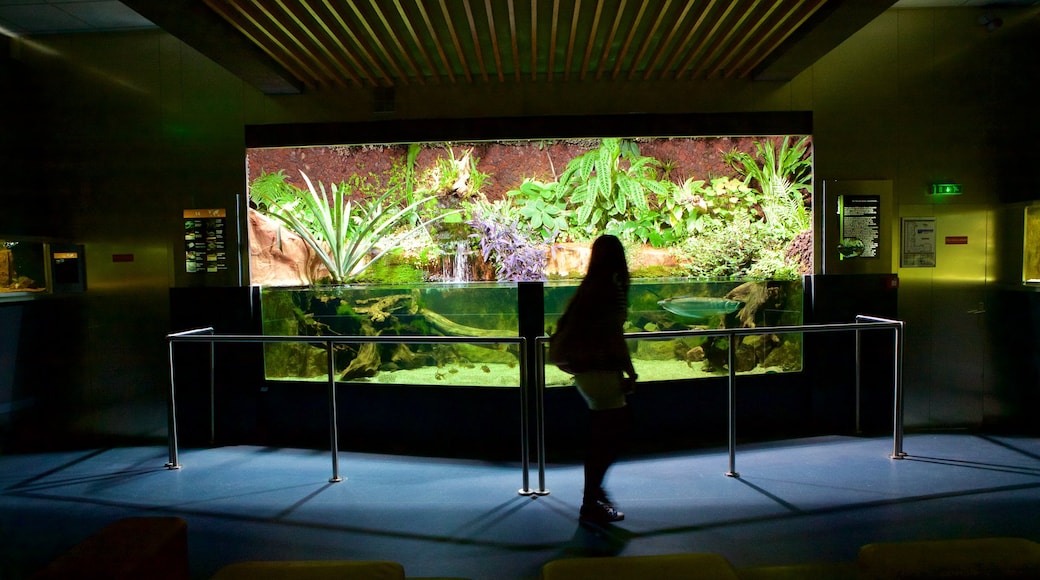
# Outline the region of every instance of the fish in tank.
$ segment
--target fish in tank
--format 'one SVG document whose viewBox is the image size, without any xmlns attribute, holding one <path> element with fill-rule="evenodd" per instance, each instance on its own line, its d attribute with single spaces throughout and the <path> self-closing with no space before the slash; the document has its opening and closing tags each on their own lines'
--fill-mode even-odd
<svg viewBox="0 0 1040 580">
<path fill-rule="evenodd" d="M 472 283 L 288 288 L 262 288 L 261 296 L 263 330 L 266 335 L 313 336 L 452 336 L 517 337 L 518 333 L 517 285 L 505 283 Z M 733 281 L 635 280 L 630 290 L 630 305 L 627 332 L 650 332 L 666 330 L 715 330 L 736 327 L 801 325 L 802 281 Z M 519 350 L 515 343 L 396 344 L 383 342 L 336 345 L 335 371 L 338 381 L 386 384 L 519 387 Z M 629 340 L 634 363 L 642 381 L 684 380 L 728 374 L 728 339 L 724 336 L 697 336 L 677 338 Z M 738 374 L 792 372 L 801 370 L 801 335 L 797 333 L 739 336 L 734 347 Z M 265 367 L 268 380 L 327 381 L 327 356 L 324 346 L 305 343 L 277 343 L 265 345 Z M 577 286 L 575 281 L 544 284 L 545 333 L 549 336 Z M 692 317 L 665 309 L 659 304 L 684 300 L 695 294 L 737 304 L 741 307 Z M 548 387 L 571 385 L 571 376 L 550 365 L 545 368 L 545 382 Z"/>
</svg>

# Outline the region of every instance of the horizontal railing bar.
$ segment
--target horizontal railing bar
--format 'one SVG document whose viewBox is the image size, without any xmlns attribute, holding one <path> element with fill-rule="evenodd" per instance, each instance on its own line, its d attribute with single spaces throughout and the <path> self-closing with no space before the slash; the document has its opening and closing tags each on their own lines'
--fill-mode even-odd
<svg viewBox="0 0 1040 580">
<path fill-rule="evenodd" d="M 204 328 L 200 328 L 187 330 L 169 334 L 167 335 L 167 339 L 179 338 L 187 336 L 205 334 L 210 334 L 214 333 L 214 327 L 206 327 Z"/>
<path fill-rule="evenodd" d="M 217 334 L 210 335 L 178 333 L 167 335 L 167 340 L 174 342 L 229 342 L 262 343 L 296 342 L 325 344 L 330 342 L 354 344 L 365 343 L 419 344 L 430 343 L 485 343 L 489 344 L 508 343 L 521 344 L 524 338 L 516 336 L 489 337 L 463 336 L 345 336 L 335 335 L 323 336 L 267 335 Z M 185 331 L 189 333 L 194 331 Z"/>
<path fill-rule="evenodd" d="M 322 343 L 332 342 L 349 343 L 483 343 L 487 344 L 504 343 L 521 343 L 523 338 L 516 336 L 407 336 L 346 336 L 338 335 L 316 336 L 284 335 L 205 334 L 214 330 L 210 327 L 167 334 L 167 340 L 179 342 L 245 342 L 266 343 L 289 342 Z M 867 320 L 871 322 L 840 323 L 716 329 L 695 329 L 625 333 L 625 339 L 662 339 L 693 336 L 709 336 L 744 335 L 827 332 L 838 330 L 861 330 L 894 328 L 901 326 L 902 322 L 858 315 L 858 319 Z M 547 341 L 549 336 L 542 336 L 538 340 Z"/>
</svg>

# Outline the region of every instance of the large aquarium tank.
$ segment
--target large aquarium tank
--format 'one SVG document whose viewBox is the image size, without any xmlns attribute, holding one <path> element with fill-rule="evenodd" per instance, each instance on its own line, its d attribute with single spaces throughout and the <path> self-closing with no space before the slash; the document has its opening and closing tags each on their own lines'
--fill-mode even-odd
<svg viewBox="0 0 1040 580">
<path fill-rule="evenodd" d="M 642 335 L 629 343 L 641 381 L 687 380 L 727 374 L 731 348 L 737 373 L 789 373 L 801 370 L 801 336 L 796 333 L 765 333 L 728 337 L 713 330 L 802 324 L 802 275 L 812 273 L 812 140 L 807 134 L 715 137 L 616 136 L 460 142 L 414 142 L 247 149 L 248 209 L 251 284 L 261 287 L 263 331 L 266 335 L 313 336 L 317 342 L 266 343 L 265 367 L 268 380 L 327 381 L 327 353 L 321 337 L 358 337 L 357 341 L 334 342 L 335 373 L 337 381 L 437 386 L 512 387 L 520 385 L 520 355 L 517 343 L 448 341 L 394 343 L 381 337 L 518 337 L 518 283 L 537 281 L 544 289 L 544 332 L 548 336 L 585 272 L 591 243 L 602 234 L 616 235 L 625 246 L 632 278 L 627 332 L 703 331 L 689 337 Z M 549 365 L 543 375 L 549 387 L 571 384 L 570 376 Z"/>
<path fill-rule="evenodd" d="M 268 380 L 327 381 L 328 358 L 321 337 L 407 336 L 518 337 L 517 284 L 502 283 L 351 285 L 322 288 L 263 288 L 260 295 L 265 335 L 314 336 L 317 342 L 270 343 L 265 346 L 265 371 Z M 745 326 L 770 327 L 802 324 L 802 286 L 800 281 L 706 281 L 646 279 L 632 282 L 627 332 L 706 330 L 693 336 L 633 339 L 628 342 L 641 381 L 683 380 L 728 375 L 728 337 L 711 331 Z M 519 351 L 515 343 L 334 343 L 335 374 L 338 381 L 384 384 L 519 387 Z M 771 333 L 735 337 L 734 356 L 737 374 L 800 372 L 801 368 L 801 333 Z M 550 335 L 578 283 L 563 281 L 544 284 L 545 333 Z M 572 385 L 571 376 L 548 364 L 545 369 L 546 387 Z"/>
</svg>

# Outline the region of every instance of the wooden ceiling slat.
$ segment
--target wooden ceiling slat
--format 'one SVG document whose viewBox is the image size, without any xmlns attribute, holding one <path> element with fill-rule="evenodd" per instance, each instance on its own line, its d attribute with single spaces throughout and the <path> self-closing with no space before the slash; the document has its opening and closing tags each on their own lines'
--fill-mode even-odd
<svg viewBox="0 0 1040 580">
<path fill-rule="evenodd" d="M 557 38 L 559 17 L 560 0 L 553 0 L 553 5 L 550 30 L 550 38 L 548 52 L 548 64 L 546 68 L 547 76 L 547 81 L 552 81 L 555 67 L 555 58 Z"/>
<path fill-rule="evenodd" d="M 491 40 L 491 48 L 495 60 L 498 78 L 499 82 L 504 82 L 504 72 L 502 63 L 501 52 L 498 40 L 494 15 L 491 3 L 491 0 L 485 0 L 485 6 L 488 23 L 489 32 Z"/>
<path fill-rule="evenodd" d="M 673 45 L 674 40 L 681 30 L 685 21 L 697 0 L 687 0 L 686 4 L 680 13 L 678 17 L 672 20 L 672 25 L 666 37 L 658 45 L 658 47 L 647 66 L 643 79 L 647 81 L 651 79 L 655 72 L 659 73 L 658 77 L 663 79 L 664 69 L 658 69 L 658 64 L 668 48 Z"/>
<path fill-rule="evenodd" d="M 809 0 L 794 5 L 784 14 L 773 28 L 774 32 L 764 37 L 756 47 L 754 51 L 750 52 L 738 65 L 733 68 L 726 78 L 735 72 L 738 78 L 744 77 L 751 73 L 760 63 L 814 13 L 819 9 L 826 0 Z"/>
<path fill-rule="evenodd" d="M 471 0 L 462 0 L 465 10 L 474 49 L 474 55 L 479 67 L 479 72 L 484 82 L 488 83 L 488 73 L 486 65 L 483 58 L 482 46 L 471 4 Z M 468 66 L 463 68 L 468 70 Z M 471 78 L 467 74 L 467 79 Z"/>
<path fill-rule="evenodd" d="M 311 4 L 311 0 L 305 0 L 301 3 L 303 8 L 310 16 L 315 25 L 322 30 L 331 46 L 325 50 L 331 59 L 343 73 L 356 85 L 363 86 L 365 81 L 354 71 L 361 70 L 365 74 L 363 68 L 354 60 L 352 55 L 343 44 L 341 40 L 330 28 L 324 19 Z M 351 62 L 343 62 L 344 56 Z"/>
<path fill-rule="evenodd" d="M 682 56 L 688 52 L 687 48 L 694 40 L 700 30 L 702 25 L 718 0 L 711 0 L 704 7 L 694 24 L 689 29 L 681 44 L 673 52 L 672 56 L 667 63 L 662 69 L 661 78 L 663 79 L 670 75 L 673 78 L 677 78 L 678 70 L 673 69 L 676 63 Z"/>
<path fill-rule="evenodd" d="M 380 80 L 390 87 L 395 84 L 393 78 L 383 67 L 379 60 L 363 42 L 360 38 L 344 19 L 340 11 L 331 6 L 331 0 L 321 0 L 338 25 L 339 30 L 345 32 L 364 60 L 378 73 L 374 75 L 358 58 L 351 56 L 352 61 L 358 62 L 359 68 L 366 76 L 373 86 L 380 86 Z M 348 55 L 353 55 L 353 52 L 349 50 L 345 43 L 342 44 Z"/>
<path fill-rule="evenodd" d="M 644 38 L 637 53 L 633 59 L 629 69 L 628 79 L 632 80 L 639 69 L 639 65 L 654 39 L 656 32 L 666 18 L 670 18 L 669 10 L 672 0 L 666 0 L 665 3 L 659 10 L 657 18 L 649 30 L 644 36 Z"/>
<path fill-rule="evenodd" d="M 271 31 L 260 23 L 255 15 L 249 11 L 250 6 L 243 6 L 236 2 L 227 2 L 238 16 L 230 13 L 225 13 L 231 22 L 241 30 L 251 30 L 259 38 L 267 40 L 260 43 L 271 56 L 291 70 L 298 71 L 303 70 L 307 75 L 300 75 L 300 79 L 306 85 L 315 87 L 317 74 L 305 63 L 301 60 L 300 56 L 287 48 L 282 40 Z"/>
<path fill-rule="evenodd" d="M 650 3 L 648 2 L 641 2 L 633 22 L 630 25 L 629 33 L 626 37 L 624 42 L 616 58 L 615 65 L 610 78 L 617 79 L 619 75 L 621 68 L 628 59 L 628 52 L 633 40 L 639 29 L 639 25 Z M 636 66 L 633 61 L 632 66 Z"/>
<path fill-rule="evenodd" d="M 413 43 L 416 51 L 421 55 L 428 69 L 428 76 L 435 82 L 440 82 L 440 76 L 438 67 L 433 61 L 417 31 L 416 26 L 412 24 L 412 19 L 405 9 L 400 0 L 392 0 L 400 19 L 401 25 L 407 32 Z M 433 33 L 427 17 L 420 4 L 419 9 L 424 21 L 427 25 L 427 32 Z M 432 41 L 436 48 L 440 51 L 443 58 L 443 51 L 434 35 Z M 446 71 L 451 81 L 455 81 L 453 73 L 449 65 Z M 400 46 L 400 42 L 394 34 L 399 46 L 403 52 L 407 53 L 411 51 Z M 420 68 L 417 76 L 424 76 Z M 390 32 L 393 28 L 387 23 L 387 28 Z"/>
<path fill-rule="evenodd" d="M 300 29 L 290 29 L 290 23 L 285 21 L 293 21 L 293 16 L 286 13 L 285 8 L 279 0 L 275 0 L 274 5 L 270 7 L 258 4 L 254 6 L 267 18 L 267 24 L 272 27 L 272 36 L 277 29 L 297 50 L 293 53 L 301 56 L 300 61 L 308 61 L 313 72 L 312 79 L 312 84 L 320 86 L 329 86 L 343 83 L 336 81 L 337 75 L 322 60 L 314 50 L 306 46 L 304 42 L 300 37 L 306 34 Z M 258 21 L 258 25 L 263 25 Z"/>
<path fill-rule="evenodd" d="M 518 39 L 516 24 L 516 15 L 515 11 L 514 0 L 507 1 L 511 37 L 512 49 L 514 72 L 515 80 L 520 82 L 521 76 L 520 56 L 519 52 Z"/>
<path fill-rule="evenodd" d="M 575 0 L 574 9 L 572 15 L 565 56 L 564 73 L 564 81 L 569 80 L 572 67 L 574 47 L 576 39 L 580 14 L 581 14 L 581 0 Z"/>
<path fill-rule="evenodd" d="M 431 19 L 422 5 L 421 0 L 415 0 L 415 4 L 422 15 L 422 19 L 426 24 L 426 30 L 434 42 L 448 75 L 452 83 L 456 82 L 452 63 L 444 51 L 444 47 Z M 456 50 L 456 55 L 462 64 L 462 70 L 467 82 L 474 82 L 469 72 L 469 66 L 466 62 L 466 56 L 462 50 L 462 46 L 459 42 L 459 36 L 454 29 L 454 25 L 451 21 L 451 16 L 445 8 L 444 0 L 440 0 L 441 14 L 444 18 L 444 22 L 448 29 L 448 34 L 451 38 L 451 42 Z"/>
<path fill-rule="evenodd" d="M 580 71 L 580 80 L 585 80 L 589 68 L 589 64 L 596 38 L 603 9 L 604 0 L 598 0 L 589 32 L 587 37 L 586 48 Z"/>
<path fill-rule="evenodd" d="M 531 81 L 537 80 L 538 67 L 537 66 L 538 31 L 537 22 L 537 0 L 530 0 L 531 11 L 530 14 L 530 37 L 529 37 L 531 57 L 530 65 Z"/>
<path fill-rule="evenodd" d="M 207 5 L 216 13 L 250 41 L 258 47 L 282 67 L 289 71 L 295 71 L 296 67 L 291 63 L 284 52 L 275 52 L 254 33 L 255 28 L 251 29 L 243 26 L 241 22 L 232 14 L 228 11 L 228 7 L 226 3 L 221 3 L 207 2 Z"/>
<path fill-rule="evenodd" d="M 855 0 L 459 0 L 203 0 L 209 11 L 257 48 L 306 88 L 325 89 L 436 83 L 471 83 L 493 79 L 548 83 L 595 79 L 626 80 L 749 79 L 782 51 L 786 68 L 775 78 L 787 78 L 822 52 L 787 50 L 795 38 L 801 40 L 837 15 L 850 23 L 861 14 L 850 7 Z M 814 33 L 813 42 L 829 43 L 833 40 Z"/>
<path fill-rule="evenodd" d="M 778 2 L 767 2 L 765 12 L 753 19 L 751 28 L 744 34 L 741 42 L 729 50 L 725 58 L 721 59 L 714 69 L 707 73 L 707 78 L 712 78 L 720 74 L 728 74 L 729 69 L 727 68 L 733 59 L 750 52 L 762 36 L 759 32 L 767 23 L 772 15 L 782 4 Z"/>
<path fill-rule="evenodd" d="M 378 49 L 379 53 L 371 56 L 377 58 L 382 55 L 384 60 L 395 73 L 402 85 L 409 85 L 408 77 L 398 64 L 397 59 L 391 58 L 390 54 L 366 17 L 359 9 L 353 0 L 344 0 L 352 12 L 356 21 L 361 27 L 373 44 Z M 393 78 L 388 76 L 387 79 L 392 87 L 393 83 Z M 359 42 L 359 45 L 364 45 L 364 43 Z"/>
<path fill-rule="evenodd" d="M 310 49 L 303 49 L 306 53 L 311 54 L 313 59 L 327 76 L 333 84 L 344 87 L 352 85 L 346 80 L 351 80 L 349 75 L 340 66 L 327 47 L 318 37 L 313 27 L 303 21 L 303 17 L 298 11 L 306 12 L 303 7 L 306 2 L 296 1 L 292 7 L 286 5 L 283 0 L 276 0 L 276 4 L 289 19 L 295 24 L 302 42 L 302 36 L 309 40 Z"/>
<path fill-rule="evenodd" d="M 727 20 L 729 16 L 737 5 L 735 2 L 726 3 L 722 15 L 716 18 L 710 30 L 706 32 L 700 44 L 692 51 L 688 55 L 685 61 L 679 67 L 675 77 L 677 80 L 682 78 L 692 65 L 695 59 L 701 56 L 710 42 L 714 40 L 716 34 Z"/>
<path fill-rule="evenodd" d="M 736 12 L 732 13 L 733 23 L 725 27 L 726 33 L 715 43 L 713 47 L 694 69 L 691 76 L 698 77 L 715 62 L 721 58 L 725 58 L 724 54 L 720 57 L 720 52 L 730 46 L 735 38 L 743 33 L 747 20 L 762 0 L 752 0 L 749 5 L 746 1 Z M 733 2 L 735 9 L 737 3 Z M 777 3 L 769 0 L 773 4 Z"/>
<path fill-rule="evenodd" d="M 625 10 L 626 0 L 621 0 L 621 2 L 610 30 L 606 39 L 605 39 L 603 52 L 597 67 L 596 80 L 600 79 L 607 64 L 611 52 L 611 48 Z"/>
<path fill-rule="evenodd" d="M 398 32 L 391 24 L 381 8 L 378 0 L 369 0 L 369 4 L 377 19 L 382 25 L 393 46 L 397 48 L 397 54 L 411 70 L 413 77 L 419 85 L 425 84 L 425 76 L 418 65 L 412 57 L 411 51 L 402 44 L 401 39 L 403 35 Z M 392 54 L 384 48 L 384 55 L 391 60 L 396 60 Z M 374 28 L 370 24 L 369 28 L 373 31 L 373 35 L 377 35 Z"/>
</svg>

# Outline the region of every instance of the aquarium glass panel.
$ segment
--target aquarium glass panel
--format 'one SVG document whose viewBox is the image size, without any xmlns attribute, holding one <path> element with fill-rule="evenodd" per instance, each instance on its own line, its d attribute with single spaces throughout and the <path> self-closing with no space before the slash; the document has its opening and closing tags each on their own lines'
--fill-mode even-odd
<svg viewBox="0 0 1040 580">
<path fill-rule="evenodd" d="M 325 381 L 328 377 L 324 337 L 406 336 L 455 337 L 514 337 L 518 335 L 517 285 L 469 283 L 313 288 L 265 288 L 262 292 L 263 331 L 265 335 L 314 336 L 317 343 L 278 343 L 266 345 L 266 377 L 271 380 Z M 802 325 L 802 286 L 800 281 L 698 281 L 682 280 L 633 280 L 626 332 L 648 332 Z M 519 387 L 519 351 L 514 343 L 367 343 L 336 344 L 335 371 L 338 381 L 389 384 L 497 387 Z M 629 340 L 633 360 L 641 381 L 685 380 L 728 375 L 728 337 L 700 334 L 689 337 Z M 738 375 L 801 371 L 801 333 L 769 333 L 735 337 L 734 352 Z M 550 335 L 579 282 L 573 281 L 548 282 L 544 290 L 545 334 Z M 544 369 L 547 387 L 571 385 L 571 376 L 549 365 Z"/>
<path fill-rule="evenodd" d="M 264 288 L 261 294 L 264 335 L 271 335 L 327 337 L 403 336 L 414 337 L 518 337 L 517 291 L 516 284 L 431 284 L 290 288 Z M 444 343 L 366 343 L 335 343 L 336 380 L 390 384 L 515 387 L 520 385 L 519 350 L 515 343 L 458 342 Z M 266 378 L 278 380 L 328 380 L 326 347 L 320 343 L 287 342 L 267 344 L 265 348 Z"/>
<path fill-rule="evenodd" d="M 802 325 L 803 289 L 800 281 L 719 281 L 669 280 L 633 280 L 629 294 L 630 307 L 625 329 L 627 333 L 690 330 L 706 331 L 753 326 L 760 327 Z M 651 339 L 629 339 L 634 366 L 642 382 L 692 379 L 728 375 L 728 338 L 723 335 L 698 334 L 690 337 Z M 801 333 L 765 333 L 761 335 L 735 336 L 735 358 L 738 374 L 757 374 L 801 371 L 802 365 Z M 577 284 L 553 284 L 546 287 L 546 333 L 551 334 L 568 301 L 577 288 Z M 545 374 L 547 386 L 572 385 L 571 376 L 550 365 Z"/>
</svg>

